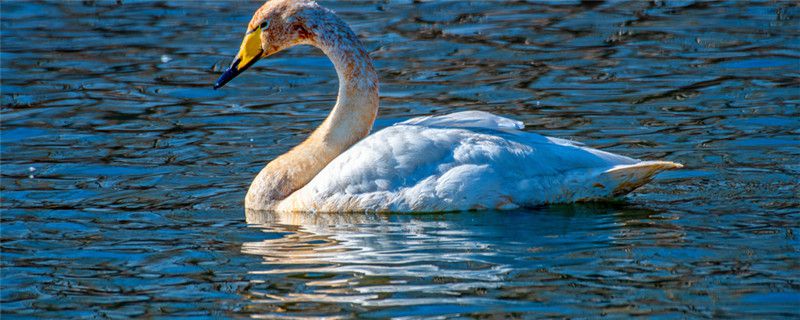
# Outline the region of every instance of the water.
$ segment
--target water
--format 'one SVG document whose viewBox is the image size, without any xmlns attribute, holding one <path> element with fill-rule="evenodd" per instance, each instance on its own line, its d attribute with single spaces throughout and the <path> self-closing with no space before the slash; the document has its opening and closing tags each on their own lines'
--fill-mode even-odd
<svg viewBox="0 0 800 320">
<path fill-rule="evenodd" d="M 335 99 L 336 77 L 330 63 L 316 50 L 299 47 L 260 62 L 221 91 L 210 87 L 235 53 L 256 2 L 2 2 L 2 228 L 2 317 L 35 316 L 46 318 L 133 317 L 478 317 L 497 314 L 509 317 L 584 317 L 609 316 L 773 318 L 800 316 L 800 186 L 800 8 L 792 1 L 706 3 L 681 1 L 590 3 L 555 1 L 537 3 L 463 2 L 322 2 L 336 10 L 366 42 L 382 79 L 379 128 L 413 116 L 476 109 L 500 113 L 524 121 L 530 131 L 578 140 L 603 149 L 645 159 L 664 159 L 685 163 L 685 170 L 665 173 L 621 202 L 554 206 L 505 212 L 474 212 L 434 215 L 251 215 L 247 224 L 241 202 L 250 180 L 266 162 L 298 143 L 323 119 Z"/>
</svg>

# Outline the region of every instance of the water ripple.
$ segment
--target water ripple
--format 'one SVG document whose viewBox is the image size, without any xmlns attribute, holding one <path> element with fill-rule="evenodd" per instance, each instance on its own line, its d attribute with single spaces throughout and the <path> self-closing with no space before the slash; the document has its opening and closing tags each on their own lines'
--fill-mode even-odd
<svg viewBox="0 0 800 320">
<path fill-rule="evenodd" d="M 799 301 L 800 160 L 800 8 L 792 1 L 748 2 L 734 1 L 324 2 L 350 23 L 370 51 L 381 78 L 382 105 L 376 130 L 413 116 L 480 109 L 524 120 L 527 130 L 567 138 L 634 157 L 679 161 L 686 170 L 665 173 L 623 202 L 439 215 L 281 215 L 247 212 L 242 219 L 242 199 L 250 179 L 267 162 L 299 142 L 323 120 L 336 98 L 336 75 L 330 63 L 314 48 L 296 48 L 260 62 L 221 91 L 209 87 L 238 49 L 242 28 L 258 3 L 235 5 L 225 2 L 3 1 L 0 28 L 1 113 L 0 148 L 0 248 L 1 312 L 4 317 L 80 318 L 114 317 L 395 318 L 444 317 L 617 317 L 796 318 Z"/>
</svg>

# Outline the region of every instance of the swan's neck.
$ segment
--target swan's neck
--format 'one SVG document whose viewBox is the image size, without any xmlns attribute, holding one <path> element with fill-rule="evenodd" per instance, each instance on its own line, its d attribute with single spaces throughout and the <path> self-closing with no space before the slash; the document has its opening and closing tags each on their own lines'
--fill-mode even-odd
<svg viewBox="0 0 800 320">
<path fill-rule="evenodd" d="M 331 60 L 336 70 L 339 81 L 339 87 L 337 101 L 331 112 L 325 120 L 304 143 L 318 141 L 321 145 L 339 151 L 328 160 L 333 158 L 367 135 L 370 131 L 378 110 L 378 78 L 369 56 L 355 34 L 338 18 L 332 16 L 338 24 L 332 22 L 327 24 L 328 28 L 319 27 L 315 31 L 316 35 L 308 39 L 309 43 L 321 49 Z"/>
<path fill-rule="evenodd" d="M 369 134 L 378 110 L 378 78 L 369 56 L 354 33 L 339 19 L 329 12 L 328 20 L 308 28 L 308 37 L 299 43 L 313 45 L 319 48 L 327 55 L 334 65 L 339 78 L 339 87 L 337 101 L 330 113 L 318 128 L 302 143 L 269 163 L 258 175 L 252 183 L 245 200 L 247 209 L 271 209 L 279 202 L 308 183 L 312 179 L 331 161 L 354 144 Z"/>
</svg>

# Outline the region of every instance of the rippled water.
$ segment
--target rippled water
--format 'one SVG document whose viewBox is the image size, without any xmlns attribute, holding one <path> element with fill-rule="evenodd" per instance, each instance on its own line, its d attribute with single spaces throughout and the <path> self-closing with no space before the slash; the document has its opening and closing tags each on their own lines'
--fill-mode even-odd
<svg viewBox="0 0 800 320">
<path fill-rule="evenodd" d="M 316 49 L 296 48 L 261 62 L 220 91 L 210 86 L 235 53 L 256 2 L 3 2 L 1 7 L 2 115 L 2 316 L 78 317 L 403 317 L 504 315 L 508 317 L 577 317 L 645 315 L 663 317 L 800 317 L 800 186 L 800 10 L 794 1 L 713 2 L 672 1 L 584 2 L 321 2 L 337 11 L 365 41 L 380 73 L 382 102 L 378 128 L 413 116 L 476 109 L 505 114 L 525 122 L 528 130 L 582 141 L 592 146 L 645 159 L 665 159 L 685 163 L 686 169 L 663 174 L 622 202 L 556 206 L 505 212 L 474 212 L 434 215 L 249 215 L 247 224 L 241 202 L 250 180 L 266 162 L 298 143 L 322 120 L 335 99 L 336 77 L 330 63 Z"/>
</svg>

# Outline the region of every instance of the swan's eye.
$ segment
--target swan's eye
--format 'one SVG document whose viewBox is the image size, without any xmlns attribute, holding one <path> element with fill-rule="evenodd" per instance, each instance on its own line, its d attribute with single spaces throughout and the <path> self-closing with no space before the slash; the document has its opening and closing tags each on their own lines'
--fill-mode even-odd
<svg viewBox="0 0 800 320">
<path fill-rule="evenodd" d="M 267 28 L 269 27 L 269 20 L 264 20 L 260 25 L 260 27 L 262 30 L 263 31 Z"/>
</svg>

